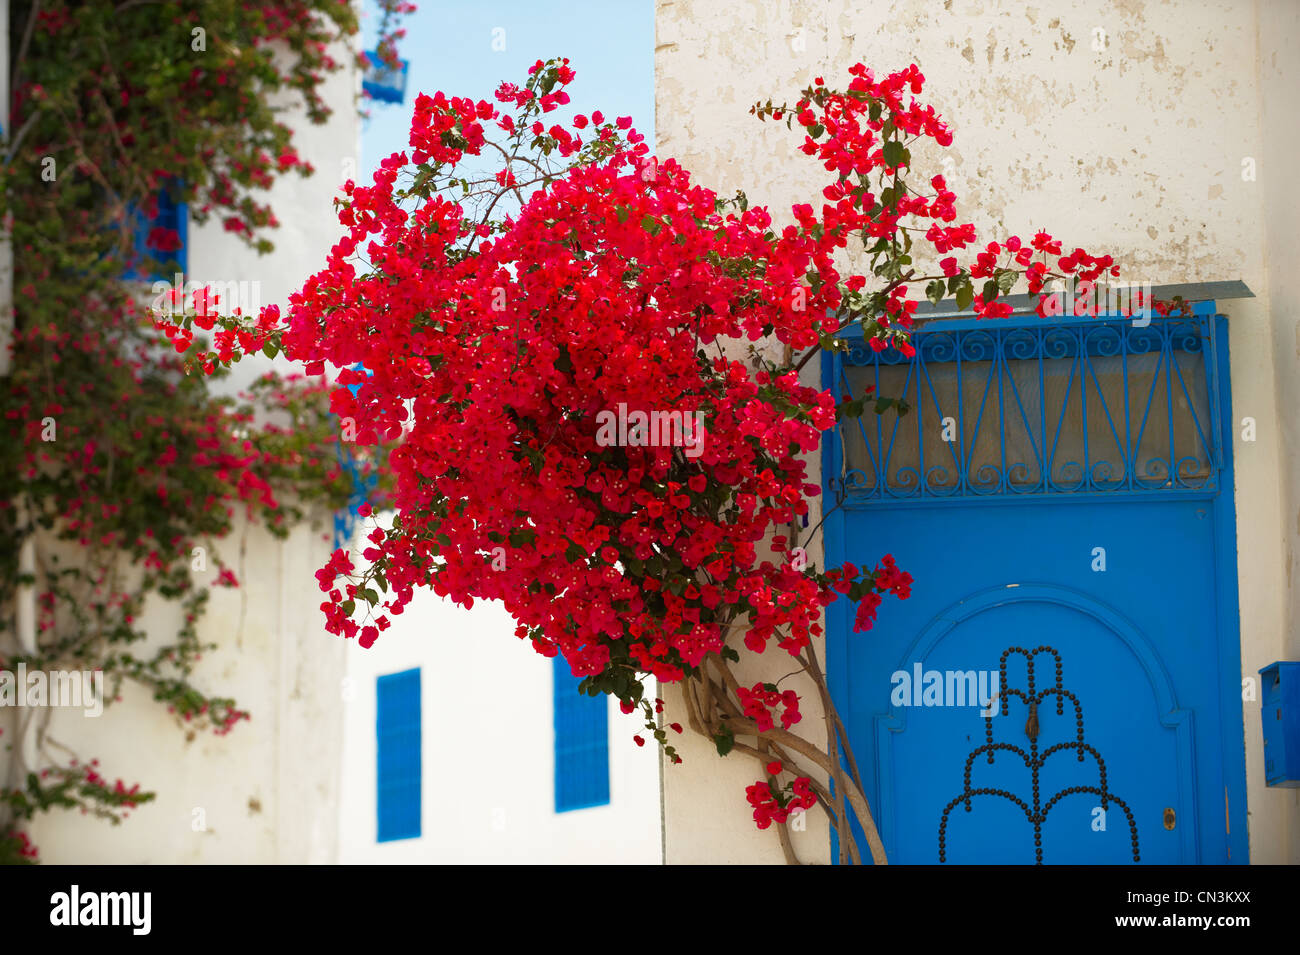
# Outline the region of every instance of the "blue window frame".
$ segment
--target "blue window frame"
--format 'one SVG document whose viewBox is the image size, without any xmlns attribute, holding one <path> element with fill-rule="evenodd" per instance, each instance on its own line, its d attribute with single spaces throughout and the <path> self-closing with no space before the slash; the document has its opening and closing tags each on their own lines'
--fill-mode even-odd
<svg viewBox="0 0 1300 955">
<path fill-rule="evenodd" d="M 421 689 L 419 668 L 377 677 L 377 703 L 376 726 L 377 748 L 377 842 L 421 837 L 422 776 L 421 741 Z"/>
<path fill-rule="evenodd" d="M 556 656 L 553 661 L 555 755 L 554 764 L 555 809 L 557 813 L 604 805 L 610 803 L 609 786 L 607 701 L 604 693 L 594 698 L 578 692 L 581 678 L 574 676 L 568 663 L 562 656 Z"/>
<path fill-rule="evenodd" d="M 184 274 L 188 269 L 188 205 L 174 198 L 172 193 L 179 193 L 180 183 L 170 182 L 156 196 L 156 215 L 148 216 L 145 209 L 132 209 L 134 236 L 133 261 L 124 274 L 124 279 L 147 281 L 171 281 L 177 272 Z M 165 230 L 169 233 L 174 232 L 179 241 L 179 249 L 161 248 L 150 244 L 154 230 Z M 151 271 L 142 271 L 147 265 Z"/>
</svg>

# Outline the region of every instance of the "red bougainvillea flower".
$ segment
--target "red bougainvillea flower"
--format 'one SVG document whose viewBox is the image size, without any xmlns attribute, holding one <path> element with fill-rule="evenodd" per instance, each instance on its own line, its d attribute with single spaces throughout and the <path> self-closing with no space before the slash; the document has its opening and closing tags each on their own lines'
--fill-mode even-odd
<svg viewBox="0 0 1300 955">
<path fill-rule="evenodd" d="M 833 393 L 802 384 L 796 367 L 734 357 L 736 345 L 770 338 L 798 353 L 834 343 L 845 315 L 860 323 L 870 348 L 914 353 L 908 339 L 918 304 L 914 283 L 935 303 L 948 295 L 989 319 L 1010 313 L 1001 297 L 1024 275 L 1034 293 L 1063 273 L 1093 280 L 1114 263 L 1076 248 L 1068 256 L 1048 233 L 979 245 L 973 224 L 957 222 L 956 198 L 939 175 L 927 191 L 884 185 L 908 173 L 917 140 L 950 146 L 952 134 L 933 108 L 916 100 L 925 79 L 915 65 L 880 78 L 858 63 L 844 92 L 817 82 L 795 104 L 755 107 L 757 115 L 797 122 L 806 152 L 830 174 L 817 203 L 796 204 L 783 224 L 742 197 L 722 199 L 671 158 L 653 158 L 627 116 L 610 123 L 599 110 L 564 123 L 558 119 L 574 74 L 566 59 L 535 62 L 524 85 L 501 83 L 492 103 L 438 93 L 416 99 L 407 149 L 382 161 L 369 186 L 347 182 L 337 215 L 344 230 L 323 267 L 279 310 L 251 318 L 216 317 L 216 363 L 252 346 L 282 351 L 315 374 L 339 367 L 331 408 L 359 446 L 396 442 L 388 460 L 397 519 L 369 536 L 361 571 L 340 551 L 318 575 L 328 630 L 369 643 L 423 586 L 468 608 L 477 600 L 501 601 L 539 654 L 564 657 L 589 687 L 616 695 L 627 712 L 642 699 L 643 675 L 671 683 L 697 672 L 711 653 L 739 660 L 738 635 L 752 654 L 775 646 L 797 658 L 822 632 L 822 610 L 841 595 L 857 603 L 855 630 L 872 628 L 884 593 L 907 598 L 912 580 L 888 556 L 871 572 L 850 564 L 824 571 L 790 556 L 790 529 L 805 523 L 819 490 L 806 464 L 841 411 Z M 799 722 L 798 695 L 758 682 L 737 696 L 759 732 Z M 761 782 L 749 790 L 760 828 L 813 799 L 801 776 L 780 800 Z M 842 275 L 835 263 L 851 241 L 865 240 L 873 273 Z M 923 279 L 909 265 L 925 249 L 944 256 Z M 484 175 L 467 156 L 503 160 Z"/>
<path fill-rule="evenodd" d="M 182 245 L 178 230 L 162 227 L 154 227 L 149 232 L 146 238 L 146 248 L 166 253 L 174 252 L 180 249 Z"/>
</svg>

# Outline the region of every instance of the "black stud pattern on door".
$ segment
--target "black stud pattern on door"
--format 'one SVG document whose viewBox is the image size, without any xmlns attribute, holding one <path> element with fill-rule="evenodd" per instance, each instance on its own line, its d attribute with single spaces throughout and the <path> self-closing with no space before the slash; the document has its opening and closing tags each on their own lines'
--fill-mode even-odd
<svg viewBox="0 0 1300 955">
<path fill-rule="evenodd" d="M 1093 793 L 1100 798 L 1104 812 L 1112 801 L 1123 810 L 1129 825 L 1134 863 L 1140 861 L 1138 833 L 1133 815 L 1127 804 L 1108 789 L 1105 763 L 1099 752 L 1084 740 L 1083 710 L 1079 699 L 1063 686 L 1063 667 L 1059 652 L 1052 647 L 1040 646 L 1030 651 L 1013 645 L 1001 654 L 998 701 L 1001 716 L 1007 717 L 1009 697 L 1019 697 L 1028 708 L 1029 714 L 1023 731 L 1029 746 L 1028 751 L 1014 743 L 994 741 L 993 716 L 985 716 L 986 742 L 969 754 L 965 761 L 962 794 L 950 802 L 943 812 L 939 829 L 939 862 L 946 862 L 946 833 L 950 813 L 961 802 L 967 812 L 972 812 L 972 796 L 983 795 L 1005 798 L 1019 806 L 1034 829 L 1035 863 L 1043 864 L 1042 826 L 1053 806 L 1066 796 L 1079 793 Z M 993 764 L 995 753 L 1000 750 L 1019 755 L 1032 773 L 1032 804 L 1006 790 L 991 788 L 971 788 L 972 767 L 979 754 L 986 754 L 988 764 Z M 1043 802 L 1038 778 L 1046 759 L 1055 753 L 1075 749 L 1078 762 L 1085 762 L 1085 753 L 1091 754 L 1097 763 L 1098 784 L 1066 787 Z M 1038 741 L 1040 730 L 1038 715 L 1040 705 L 1049 697 L 1055 697 L 1057 715 L 1063 715 L 1066 699 L 1073 703 L 1076 727 L 1075 740 L 1052 744 L 1040 752 Z M 1055 660 L 1055 684 L 1038 691 L 1035 680 L 1035 657 L 1050 653 Z M 1026 688 L 1022 689 L 1008 687 L 1007 659 L 1016 652 L 1027 660 Z"/>
</svg>

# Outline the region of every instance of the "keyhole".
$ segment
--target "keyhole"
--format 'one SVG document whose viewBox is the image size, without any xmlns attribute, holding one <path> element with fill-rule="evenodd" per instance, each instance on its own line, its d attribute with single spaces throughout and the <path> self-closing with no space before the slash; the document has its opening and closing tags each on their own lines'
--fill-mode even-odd
<svg viewBox="0 0 1300 955">
<path fill-rule="evenodd" d="M 1165 830 L 1174 830 L 1176 823 L 1176 815 L 1174 809 L 1168 807 L 1164 809 L 1163 816 L 1163 822 Z"/>
</svg>

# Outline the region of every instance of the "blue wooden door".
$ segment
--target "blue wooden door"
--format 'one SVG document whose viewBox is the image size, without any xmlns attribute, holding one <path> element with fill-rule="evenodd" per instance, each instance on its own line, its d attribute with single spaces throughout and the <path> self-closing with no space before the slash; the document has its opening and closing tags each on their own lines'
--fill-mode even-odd
<svg viewBox="0 0 1300 955">
<path fill-rule="evenodd" d="M 1244 771 L 1232 500 L 1225 328 L 1208 305 L 1194 316 L 1139 327 L 1124 321 L 977 325 L 917 334 L 914 359 L 855 347 L 826 361 L 826 372 L 842 391 L 904 398 L 911 411 L 843 422 L 825 457 L 829 501 L 841 505 L 827 522 L 828 560 L 870 564 L 887 552 L 916 578 L 910 600 L 887 600 L 873 632 L 853 634 L 846 607 L 833 608 L 828 649 L 833 692 L 844 716 L 887 852 L 893 862 L 962 864 L 1246 862 Z"/>
</svg>

